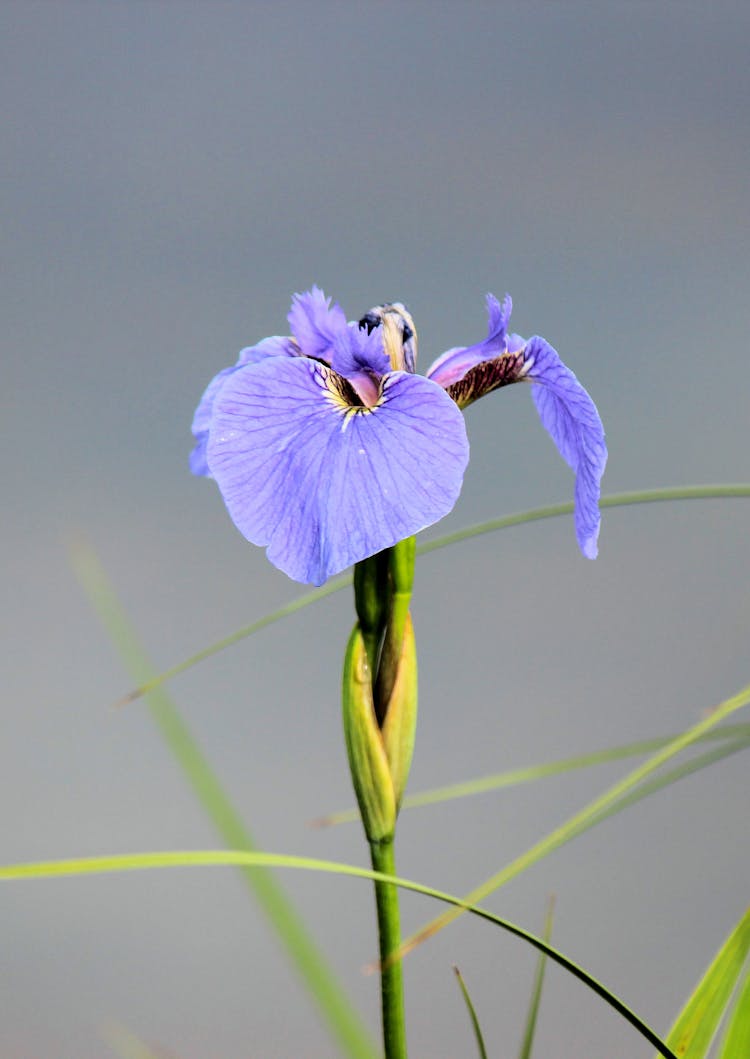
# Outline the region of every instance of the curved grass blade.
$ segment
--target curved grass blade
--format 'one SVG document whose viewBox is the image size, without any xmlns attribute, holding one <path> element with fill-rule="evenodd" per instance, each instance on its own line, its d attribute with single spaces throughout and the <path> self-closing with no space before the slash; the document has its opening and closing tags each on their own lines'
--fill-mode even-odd
<svg viewBox="0 0 750 1059">
<path fill-rule="evenodd" d="M 746 975 L 738 998 L 734 1006 L 717 1059 L 736 1059 L 743 1056 L 750 1056 L 750 972 Z"/>
<path fill-rule="evenodd" d="M 519 1059 L 531 1059 L 533 1045 L 546 967 L 547 957 L 544 952 L 540 952 L 537 963 L 531 1000 L 521 1047 L 519 1054 Z M 546 913 L 543 938 L 549 944 L 552 930 L 554 911 L 554 898 L 550 897 Z"/>
<path fill-rule="evenodd" d="M 204 660 L 296 612 L 352 584 L 352 575 L 347 574 L 332 579 L 324 585 L 298 597 L 274 611 L 243 627 L 226 637 L 194 654 L 188 659 L 157 675 L 149 677 L 146 681 L 113 704 L 116 709 L 142 697 L 162 684 Z"/>
<path fill-rule="evenodd" d="M 645 798 L 703 769 L 747 748 L 750 744 L 750 740 L 744 739 L 727 743 L 725 746 L 716 748 L 659 774 L 640 784 L 633 790 L 619 798 L 613 805 L 604 810 L 583 826 L 572 837 L 574 837 Z"/>
<path fill-rule="evenodd" d="M 678 1017 L 667 1038 L 667 1043 L 681 1059 L 705 1059 L 736 986 L 750 949 L 750 907 L 724 943 Z M 733 1059 L 740 1059 L 743 1053 L 736 1052 Z"/>
<path fill-rule="evenodd" d="M 0 865 L 0 882 L 64 877 L 165 868 L 232 866 L 250 868 L 284 868 L 327 873 L 388 883 L 446 903 L 495 925 L 530 944 L 584 983 L 623 1017 L 666 1059 L 679 1059 L 657 1034 L 618 997 L 582 968 L 542 939 L 511 922 L 450 894 L 407 879 L 344 863 L 311 858 L 244 850 L 176 851 L 119 855 Z"/>
<path fill-rule="evenodd" d="M 608 762 L 641 755 L 668 745 L 677 736 L 671 735 L 632 743 L 575 756 L 549 763 L 510 770 L 479 778 L 431 789 L 406 796 L 403 800 L 401 810 L 425 807 L 525 783 Z M 723 726 L 717 730 L 709 731 L 697 741 L 738 740 L 745 746 L 750 740 L 750 723 Z M 309 826 L 322 828 L 359 820 L 357 809 L 349 809 L 312 820 Z"/>
<path fill-rule="evenodd" d="M 279 883 L 270 872 L 243 869 L 243 879 L 273 928 L 344 1054 L 369 1059 L 375 1059 L 378 1052 L 367 1030 L 304 923 Z M 235 809 L 179 711 L 162 687 L 149 692 L 147 703 L 153 720 L 197 798 L 224 843 L 230 848 L 253 849 L 254 842 L 240 815 Z M 148 679 L 151 667 L 96 555 L 91 548 L 79 542 L 72 554 L 72 560 L 80 582 L 135 680 Z"/>
<path fill-rule="evenodd" d="M 740 483 L 736 484 L 680 487 L 667 487 L 659 489 L 624 492 L 601 497 L 599 503 L 601 508 L 621 507 L 668 501 L 750 497 L 750 484 Z M 506 528 L 570 514 L 575 510 L 572 501 L 555 505 L 550 505 L 486 521 L 440 537 L 418 546 L 418 554 L 425 554 L 468 539 Z"/>
<path fill-rule="evenodd" d="M 163 1052 L 161 1056 L 150 1048 L 138 1037 L 126 1027 L 116 1023 L 111 1023 L 104 1027 L 103 1037 L 120 1059 L 163 1059 Z"/>
<path fill-rule="evenodd" d="M 352 584 L 352 575 L 346 574 L 332 580 L 320 588 L 311 591 L 201 650 L 179 663 L 136 687 L 115 703 L 117 707 L 133 702 L 163 683 L 184 672 L 200 662 L 307 606 L 316 602 Z M 673 487 L 615 494 L 601 498 L 600 507 L 618 507 L 669 501 L 750 497 L 750 484 L 735 484 L 680 487 Z M 480 523 L 417 545 L 417 554 L 426 554 L 474 537 L 519 525 L 569 514 L 574 510 L 571 502 L 528 510 Z"/>
<path fill-rule="evenodd" d="M 466 904 L 475 904 L 589 827 L 603 818 L 619 800 L 626 796 L 667 762 L 733 713 L 750 703 L 750 683 L 739 692 L 716 707 L 709 716 L 687 730 L 576 814 L 535 844 L 528 850 L 468 894 L 465 899 Z M 463 913 L 455 908 L 442 914 L 404 940 L 398 953 L 394 954 L 394 959 L 402 958 L 416 947 L 448 925 Z"/>
<path fill-rule="evenodd" d="M 487 1059 L 487 1053 L 477 1014 L 464 980 L 458 967 L 454 965 L 453 969 L 463 996 L 468 1011 L 474 1034 L 479 1056 L 479 1059 Z"/>
</svg>

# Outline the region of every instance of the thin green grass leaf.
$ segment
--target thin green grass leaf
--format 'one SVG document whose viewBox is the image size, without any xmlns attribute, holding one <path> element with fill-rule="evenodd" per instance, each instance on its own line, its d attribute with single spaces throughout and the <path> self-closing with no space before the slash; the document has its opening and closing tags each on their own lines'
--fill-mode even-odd
<svg viewBox="0 0 750 1059">
<path fill-rule="evenodd" d="M 735 1059 L 750 1056 L 750 972 L 746 975 L 737 1000 L 732 1011 L 717 1059 Z"/>
<path fill-rule="evenodd" d="M 736 753 L 746 750 L 750 744 L 746 738 L 729 742 L 723 746 L 696 756 L 688 761 L 660 773 L 638 785 L 634 790 L 624 795 L 613 804 L 594 817 L 571 837 L 575 837 L 585 831 L 635 804 L 639 801 L 705 768 L 724 760 Z"/>
<path fill-rule="evenodd" d="M 533 1045 L 538 1017 L 546 967 L 547 959 L 546 953 L 540 952 L 537 962 L 533 987 L 519 1059 L 531 1059 Z M 545 942 L 549 943 L 552 931 L 554 911 L 554 898 L 550 897 L 548 904 L 543 935 Z"/>
<path fill-rule="evenodd" d="M 669 501 L 750 497 L 750 484 L 741 483 L 735 484 L 682 487 L 667 487 L 659 489 L 625 492 L 602 497 L 600 501 L 600 508 L 622 507 Z M 486 521 L 434 539 L 418 546 L 417 554 L 424 554 L 495 531 L 533 522 L 562 516 L 573 513 L 574 505 L 571 501 L 555 505 L 550 505 Z"/>
<path fill-rule="evenodd" d="M 352 575 L 346 574 L 332 580 L 320 588 L 311 591 L 201 650 L 176 665 L 145 681 L 116 702 L 116 707 L 135 701 L 158 686 L 238 642 L 292 614 L 352 584 Z M 608 508 L 671 501 L 750 497 L 750 484 L 720 484 L 707 486 L 675 487 L 615 494 L 601 498 L 599 506 Z M 480 523 L 417 545 L 417 554 L 426 554 L 472 538 L 499 530 L 568 514 L 574 510 L 571 502 L 528 510 Z"/>
<path fill-rule="evenodd" d="M 175 851 L 117 855 L 0 865 L 0 881 L 36 880 L 108 873 L 185 867 L 190 868 L 225 866 L 252 868 L 282 868 L 320 872 L 383 882 L 444 902 L 494 924 L 530 944 L 577 978 L 604 1000 L 638 1031 L 666 1059 L 679 1059 L 660 1037 L 618 997 L 582 968 L 541 938 L 509 921 L 450 894 L 407 879 L 348 864 L 312 858 L 243 850 L 214 851 Z"/>
<path fill-rule="evenodd" d="M 691 995 L 668 1035 L 667 1042 L 680 1059 L 705 1059 L 725 1011 L 738 982 L 750 948 L 750 907 L 720 949 L 695 990 Z M 741 1059 L 749 1053 L 735 1052 L 731 1059 Z"/>
<path fill-rule="evenodd" d="M 475 1008 L 464 980 L 458 967 L 454 965 L 453 969 L 465 1002 L 467 1008 L 474 1033 L 479 1059 L 487 1059 L 487 1053 L 477 1014 Z"/>
<path fill-rule="evenodd" d="M 153 675 L 114 704 L 116 709 L 142 697 L 169 680 L 208 658 L 294 613 L 335 593 L 352 584 L 352 575 L 346 574 L 332 579 L 324 585 L 297 598 L 268 614 L 201 650 L 182 662 L 157 675 Z"/>
<path fill-rule="evenodd" d="M 677 736 L 671 735 L 632 743 L 575 756 L 549 763 L 510 770 L 471 780 L 434 788 L 405 797 L 400 810 L 425 807 L 546 778 L 564 773 L 634 756 L 638 756 L 668 745 Z M 707 732 L 699 741 L 731 740 L 742 737 L 750 743 L 750 723 L 725 725 L 719 729 Z M 312 820 L 309 826 L 323 828 L 358 820 L 358 811 L 352 808 Z"/>
<path fill-rule="evenodd" d="M 679 736 L 534 845 L 528 850 L 469 893 L 465 898 L 466 904 L 476 904 L 602 818 L 603 814 L 676 755 L 689 746 L 736 711 L 750 703 L 750 684 L 716 707 L 711 714 Z M 461 909 L 452 909 L 433 920 L 404 940 L 398 952 L 393 955 L 394 959 L 402 958 L 416 947 L 458 918 L 462 914 Z"/>
<path fill-rule="evenodd" d="M 279 883 L 270 872 L 245 870 L 241 871 L 246 885 L 259 904 L 328 1025 L 333 1036 L 346 1055 L 374 1059 L 378 1052 L 367 1030 L 304 923 Z M 253 850 L 254 842 L 183 718 L 164 688 L 155 688 L 147 697 L 149 712 L 202 807 L 227 847 Z M 75 570 L 92 604 L 134 678 L 139 681 L 148 680 L 151 672 L 150 663 L 133 630 L 96 555 L 90 547 L 79 542 L 72 555 Z"/>
<path fill-rule="evenodd" d="M 163 1055 L 154 1051 L 126 1027 L 118 1023 L 108 1023 L 103 1030 L 103 1036 L 112 1050 L 121 1059 L 164 1059 Z"/>
</svg>

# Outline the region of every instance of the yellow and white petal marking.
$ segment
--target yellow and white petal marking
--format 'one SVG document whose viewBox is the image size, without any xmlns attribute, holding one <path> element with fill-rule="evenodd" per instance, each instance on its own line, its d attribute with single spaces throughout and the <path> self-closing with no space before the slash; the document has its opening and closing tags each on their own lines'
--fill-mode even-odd
<svg viewBox="0 0 750 1059">
<path fill-rule="evenodd" d="M 332 369 L 322 364 L 315 363 L 314 375 L 321 389 L 321 393 L 324 399 L 343 419 L 342 432 L 354 416 L 372 413 L 378 405 L 382 403 L 382 384 L 378 389 L 378 397 L 376 403 L 371 406 L 365 404 L 355 388 L 349 380 Z"/>
</svg>

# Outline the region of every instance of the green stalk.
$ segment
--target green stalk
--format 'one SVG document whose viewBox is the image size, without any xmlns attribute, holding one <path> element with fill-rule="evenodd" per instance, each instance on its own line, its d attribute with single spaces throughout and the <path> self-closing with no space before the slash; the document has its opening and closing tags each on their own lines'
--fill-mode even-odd
<svg viewBox="0 0 750 1059">
<path fill-rule="evenodd" d="M 386 1059 L 406 1059 L 407 1055 L 402 962 L 387 959 L 400 948 L 400 918 L 397 888 L 393 885 L 379 880 L 374 880 L 379 936 L 379 948 L 381 967 L 381 992 L 383 1039 Z M 385 841 L 370 843 L 371 860 L 373 871 L 395 876 L 395 863 L 393 838 Z"/>
<path fill-rule="evenodd" d="M 389 550 L 385 550 L 355 564 L 353 577 L 356 614 L 364 641 L 372 681 L 377 673 L 380 652 L 389 604 Z"/>
<path fill-rule="evenodd" d="M 409 608 L 414 575 L 415 541 L 413 536 L 356 565 L 353 579 L 357 622 L 346 651 L 343 681 L 343 720 L 349 765 L 375 873 L 395 874 L 394 845 L 395 822 L 410 766 L 416 715 L 416 658 Z M 382 1028 L 385 1059 L 407 1059 L 402 963 L 389 959 L 401 945 L 400 920 L 397 888 L 378 877 L 374 881 L 378 926 L 380 961 Z"/>
</svg>

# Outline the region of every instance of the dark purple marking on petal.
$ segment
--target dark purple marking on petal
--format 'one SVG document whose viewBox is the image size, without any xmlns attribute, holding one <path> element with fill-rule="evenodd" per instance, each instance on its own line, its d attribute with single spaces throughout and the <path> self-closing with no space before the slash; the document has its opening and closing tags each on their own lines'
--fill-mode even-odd
<svg viewBox="0 0 750 1059">
<path fill-rule="evenodd" d="M 505 353 L 492 359 L 483 361 L 468 370 L 458 381 L 447 386 L 446 391 L 460 408 L 464 408 L 474 401 L 498 388 L 520 381 L 524 376 L 524 354 L 521 350 L 514 353 Z"/>
</svg>

